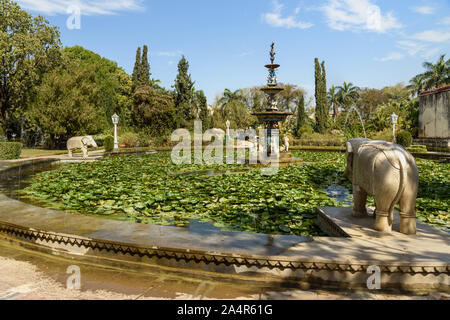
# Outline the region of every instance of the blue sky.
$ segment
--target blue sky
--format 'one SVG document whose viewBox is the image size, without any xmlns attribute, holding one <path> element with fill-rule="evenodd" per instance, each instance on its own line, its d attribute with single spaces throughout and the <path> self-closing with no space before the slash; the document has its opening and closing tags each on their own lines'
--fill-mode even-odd
<svg viewBox="0 0 450 320">
<path fill-rule="evenodd" d="M 380 88 L 400 82 L 408 82 L 410 78 L 423 70 L 422 61 L 436 61 L 440 54 L 450 54 L 450 0 L 280 0 L 166 0 L 162 1 L 118 0 L 18 0 L 19 4 L 33 14 L 41 14 L 60 29 L 63 46 L 80 45 L 116 62 L 128 72 L 132 71 L 137 46 L 149 45 L 149 59 L 153 78 L 160 79 L 166 88 L 173 84 L 177 71 L 177 63 L 183 53 L 190 64 L 190 72 L 196 88 L 204 90 L 210 104 L 226 87 L 232 90 L 264 84 L 267 74 L 264 64 L 269 61 L 268 52 L 271 41 L 276 42 L 276 62 L 281 64 L 278 75 L 279 81 L 299 85 L 311 95 L 314 89 L 314 57 L 325 60 L 328 85 L 340 85 L 344 81 L 351 82 L 358 86 Z M 81 11 L 80 29 L 69 29 L 66 22 L 74 11 Z"/>
</svg>

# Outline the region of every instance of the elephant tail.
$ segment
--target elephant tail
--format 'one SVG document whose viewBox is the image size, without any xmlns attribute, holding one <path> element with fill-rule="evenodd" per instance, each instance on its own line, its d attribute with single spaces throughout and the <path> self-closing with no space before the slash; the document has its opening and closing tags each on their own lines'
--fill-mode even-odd
<svg viewBox="0 0 450 320">
<path fill-rule="evenodd" d="M 398 160 L 400 179 L 398 191 L 394 199 L 391 204 L 390 209 L 389 207 L 389 212 L 393 211 L 396 204 L 397 204 L 405 189 L 407 177 L 407 164 L 404 153 L 404 150 L 400 148 L 396 147 L 394 147 L 394 154 Z M 391 225 L 394 221 L 388 221 Z"/>
</svg>

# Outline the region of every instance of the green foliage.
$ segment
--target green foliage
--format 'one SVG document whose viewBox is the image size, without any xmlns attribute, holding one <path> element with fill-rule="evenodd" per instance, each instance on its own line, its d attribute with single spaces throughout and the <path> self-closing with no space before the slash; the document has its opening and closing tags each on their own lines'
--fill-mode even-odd
<svg viewBox="0 0 450 320">
<path fill-rule="evenodd" d="M 154 136 L 159 135 L 167 131 L 171 131 L 175 120 L 175 111 L 172 97 L 161 93 L 149 86 L 142 86 L 137 88 L 133 96 L 133 101 L 132 112 L 135 124 L 140 128 L 144 128 L 149 133 Z"/>
<path fill-rule="evenodd" d="M 430 62 L 424 62 L 423 67 L 427 70 L 419 76 L 422 81 L 424 89 L 432 89 L 436 88 L 450 84 L 450 59 L 445 60 L 445 54 L 443 54 L 439 57 L 438 61 L 434 64 Z"/>
<path fill-rule="evenodd" d="M 324 64 L 324 60 L 321 65 L 316 57 L 315 60 L 315 92 L 316 106 L 315 110 L 316 122 L 316 128 L 318 132 L 323 134 L 326 132 L 328 123 L 328 118 L 329 102 L 327 98 L 326 79 L 325 69 Z"/>
<path fill-rule="evenodd" d="M 423 145 L 412 145 L 409 147 L 407 147 L 407 150 L 412 153 L 425 153 L 429 150 L 427 150 L 427 146 Z"/>
<path fill-rule="evenodd" d="M 94 71 L 96 76 L 96 84 L 100 87 L 99 98 L 99 104 L 104 112 L 105 119 L 103 122 L 104 125 L 111 122 L 111 117 L 115 112 L 120 116 L 121 124 L 125 126 L 130 125 L 130 116 L 131 88 L 131 81 L 130 77 L 122 68 L 118 67 L 116 62 L 106 59 L 95 53 L 80 46 L 75 46 L 62 49 L 64 54 L 69 62 L 76 63 L 81 67 Z"/>
<path fill-rule="evenodd" d="M 195 119 L 196 115 L 193 107 L 194 85 L 191 79 L 191 75 L 188 73 L 189 67 L 189 63 L 183 55 L 178 64 L 178 72 L 177 76 L 175 80 L 174 88 L 175 90 L 174 97 L 176 128 L 179 128 L 186 125 L 189 121 Z"/>
<path fill-rule="evenodd" d="M 401 131 L 401 132 L 397 134 L 396 141 L 399 144 L 406 148 L 410 146 L 412 143 L 412 136 L 410 132 L 406 131 Z"/>
<path fill-rule="evenodd" d="M 211 127 L 211 118 L 210 113 L 208 108 L 207 99 L 203 91 L 202 90 L 195 92 L 195 103 L 197 110 L 198 114 L 198 118 L 202 121 L 203 130 L 208 129 Z"/>
<path fill-rule="evenodd" d="M 301 126 L 297 132 L 297 136 L 303 138 L 301 137 L 306 137 L 307 135 L 311 135 L 313 132 L 313 128 L 309 125 L 307 124 L 305 124 Z"/>
<path fill-rule="evenodd" d="M 8 0 L 0 0 L 0 73 L 1 77 L 0 86 L 0 124 L 5 134 L 15 130 L 10 127 L 12 118 L 15 114 L 23 115 L 32 95 L 33 87 L 40 82 L 42 74 L 59 64 L 59 32 L 57 27 L 53 27 L 41 16 L 33 17 L 18 6 L 15 2 Z"/>
<path fill-rule="evenodd" d="M 136 53 L 136 55 L 134 67 L 132 75 L 133 90 L 134 89 L 138 86 L 139 86 L 141 70 L 142 68 L 141 53 L 141 49 L 142 48 L 138 47 Z"/>
<path fill-rule="evenodd" d="M 139 139 L 139 135 L 137 133 L 133 132 L 123 132 L 119 137 L 119 142 L 121 145 L 125 145 L 125 147 L 136 147 L 137 143 Z"/>
<path fill-rule="evenodd" d="M 322 134 L 316 133 L 312 132 L 314 133 L 304 133 L 301 138 L 296 140 L 296 144 L 303 146 L 342 146 L 346 140 L 342 137 L 335 136 L 330 134 Z"/>
<path fill-rule="evenodd" d="M 139 46 L 136 53 L 136 58 L 134 67 L 132 75 L 132 82 L 133 90 L 141 86 L 150 86 L 150 75 L 151 77 L 150 69 L 150 65 L 148 59 L 148 49 L 147 45 L 143 45 L 142 57 L 141 54 L 141 49 Z"/>
<path fill-rule="evenodd" d="M 305 108 L 304 95 L 302 95 L 298 103 L 297 109 L 296 130 L 295 132 L 298 137 L 302 137 L 301 136 L 304 132 L 305 131 L 301 129 L 306 125 L 306 120 L 307 116 L 305 110 Z"/>
<path fill-rule="evenodd" d="M 39 128 L 50 135 L 51 147 L 55 147 L 58 144 L 64 143 L 64 141 L 73 136 L 89 134 L 95 134 L 101 132 L 105 126 L 105 121 L 104 111 L 101 107 L 101 100 L 100 96 L 101 88 L 97 81 L 96 74 L 90 69 L 79 65 L 75 62 L 68 63 L 67 67 L 60 67 L 44 75 L 41 85 L 36 88 L 36 95 L 30 111 L 30 116 Z"/>
<path fill-rule="evenodd" d="M 114 148 L 114 137 L 113 137 L 109 135 L 109 136 L 106 137 L 103 142 L 105 152 L 111 152 Z"/>
<path fill-rule="evenodd" d="M 21 154 L 22 148 L 22 143 L 18 142 L 0 142 L 0 160 L 8 160 L 19 159 Z"/>
</svg>

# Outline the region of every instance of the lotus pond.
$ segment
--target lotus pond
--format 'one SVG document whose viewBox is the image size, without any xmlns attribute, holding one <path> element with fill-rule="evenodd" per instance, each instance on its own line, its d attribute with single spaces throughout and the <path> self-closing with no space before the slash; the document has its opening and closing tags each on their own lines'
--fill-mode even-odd
<svg viewBox="0 0 450 320">
<path fill-rule="evenodd" d="M 20 191 L 21 197 L 45 207 L 58 209 L 73 213 L 103 216 L 108 218 L 155 224 L 185 226 L 192 221 L 208 222 L 223 230 L 252 232 L 272 234 L 323 235 L 315 224 L 315 206 L 351 206 L 352 196 L 345 191 L 351 190 L 351 183 L 342 176 L 345 166 L 344 155 L 339 153 L 328 153 L 293 151 L 293 155 L 303 159 L 305 165 L 296 165 L 280 168 L 276 175 L 261 175 L 260 168 L 241 165 L 173 165 L 169 153 L 164 153 L 107 158 L 99 162 L 81 163 L 63 163 L 53 170 L 41 172 L 33 176 L 25 188 Z M 442 229 L 449 230 L 450 164 L 417 159 L 420 173 L 419 193 L 417 203 L 418 219 Z"/>
</svg>

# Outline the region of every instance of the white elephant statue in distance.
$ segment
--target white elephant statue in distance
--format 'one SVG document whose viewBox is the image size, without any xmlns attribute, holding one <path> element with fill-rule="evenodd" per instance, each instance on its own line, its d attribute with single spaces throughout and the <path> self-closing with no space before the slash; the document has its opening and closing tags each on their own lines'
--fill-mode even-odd
<svg viewBox="0 0 450 320">
<path fill-rule="evenodd" d="M 400 211 L 400 232 L 409 235 L 416 234 L 416 223 L 415 204 L 417 195 L 419 174 L 415 160 L 409 152 L 399 145 L 384 141 L 373 141 L 369 139 L 351 139 L 346 144 L 346 158 L 347 164 L 344 176 L 348 177 L 353 183 L 354 204 L 352 215 L 356 217 L 367 216 L 366 203 L 367 195 L 373 196 L 376 205 L 374 230 L 385 232 L 392 232 L 394 206 L 399 203 Z"/>
<path fill-rule="evenodd" d="M 72 158 L 72 154 L 73 150 L 77 149 L 81 149 L 83 153 L 83 158 L 87 158 L 88 156 L 88 147 L 92 147 L 96 148 L 98 147 L 95 141 L 92 137 L 93 136 L 80 136 L 78 137 L 73 137 L 68 140 L 67 143 L 68 156 Z"/>
</svg>

